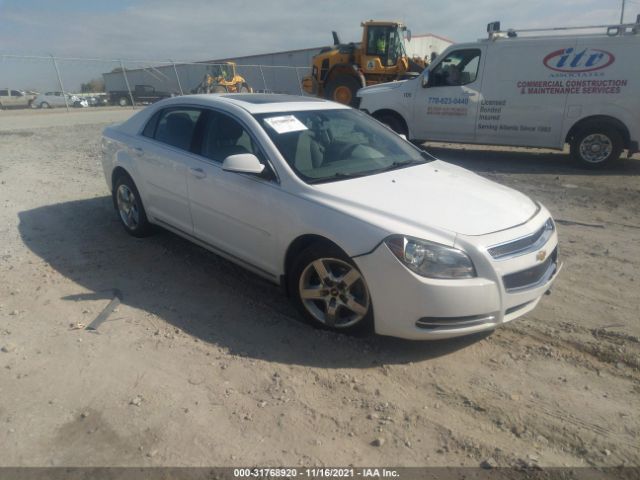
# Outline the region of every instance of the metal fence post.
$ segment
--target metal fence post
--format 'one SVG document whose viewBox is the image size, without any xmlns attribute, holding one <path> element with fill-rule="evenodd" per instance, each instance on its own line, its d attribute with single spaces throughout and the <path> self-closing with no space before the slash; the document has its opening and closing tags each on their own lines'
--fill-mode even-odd
<svg viewBox="0 0 640 480">
<path fill-rule="evenodd" d="M 263 82 L 263 87 L 266 92 L 267 88 L 267 87 L 263 71 L 262 66 L 261 64 L 259 67 L 259 68 Z"/>
<path fill-rule="evenodd" d="M 176 66 L 175 61 L 174 63 L 171 59 L 170 61 L 172 62 L 179 89 L 181 95 L 184 95 L 180 80 Z"/>
<path fill-rule="evenodd" d="M 120 63 L 126 86 L 129 94 L 132 107 L 132 109 L 135 109 L 135 102 L 129 83 L 126 73 L 126 70 L 124 64 L 122 60 L 120 60 Z"/>
<path fill-rule="evenodd" d="M 64 89 L 63 83 L 58 66 L 56 60 L 56 59 L 52 54 L 51 56 L 53 63 L 57 76 L 61 90 L 64 99 L 67 112 L 69 112 L 69 108 L 68 101 L 66 93 Z"/>
<path fill-rule="evenodd" d="M 295 69 L 298 83 L 298 87 L 300 92 L 300 95 L 304 95 L 298 69 L 298 67 L 294 67 Z"/>
</svg>

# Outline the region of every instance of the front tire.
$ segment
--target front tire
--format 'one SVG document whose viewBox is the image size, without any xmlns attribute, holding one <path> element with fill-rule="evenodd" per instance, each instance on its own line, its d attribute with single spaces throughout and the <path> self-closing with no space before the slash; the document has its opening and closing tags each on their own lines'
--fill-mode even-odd
<svg viewBox="0 0 640 480">
<path fill-rule="evenodd" d="M 39 108 L 47 109 L 51 108 L 50 104 L 47 102 L 41 102 L 39 106 L 41 107 Z"/>
<path fill-rule="evenodd" d="M 356 94 L 360 87 L 359 83 L 354 77 L 346 75 L 341 75 L 328 82 L 326 89 L 326 98 L 339 103 L 355 107 L 356 98 Z"/>
<path fill-rule="evenodd" d="M 341 332 L 370 331 L 373 324 L 373 315 L 370 295 L 364 277 L 349 257 L 336 247 L 320 243 L 316 243 L 307 248 L 296 258 L 289 273 L 289 290 L 295 304 L 305 318 L 314 326 Z"/>
<path fill-rule="evenodd" d="M 133 181 L 128 175 L 124 174 L 116 180 L 113 191 L 113 201 L 119 220 L 126 232 L 135 237 L 143 237 L 148 236 L 151 232 L 151 225 L 148 221 L 144 207 L 138 190 Z"/>
<path fill-rule="evenodd" d="M 406 124 L 397 116 L 392 114 L 384 113 L 379 115 L 375 115 L 376 119 L 390 128 L 399 135 L 403 135 L 407 136 L 408 132 Z"/>
<path fill-rule="evenodd" d="M 595 124 L 582 128 L 574 137 L 570 146 L 571 156 L 584 167 L 594 169 L 603 168 L 619 158 L 623 149 L 623 138 L 620 132 L 616 129 L 606 124 Z"/>
</svg>

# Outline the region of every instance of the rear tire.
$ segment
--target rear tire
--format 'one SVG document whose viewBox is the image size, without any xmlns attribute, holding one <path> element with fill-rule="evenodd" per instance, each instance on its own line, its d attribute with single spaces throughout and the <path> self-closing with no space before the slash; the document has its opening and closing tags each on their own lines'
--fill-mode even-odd
<svg viewBox="0 0 640 480">
<path fill-rule="evenodd" d="M 581 128 L 571 141 L 570 148 L 571 155 L 575 161 L 579 162 L 581 166 L 593 169 L 603 168 L 619 158 L 624 147 L 623 142 L 623 137 L 619 130 L 606 123 L 594 123 Z"/>
<path fill-rule="evenodd" d="M 122 96 L 124 97 L 120 97 L 118 101 L 119 106 L 124 107 L 129 106 L 131 103 L 130 99 L 126 97 Z"/>
<path fill-rule="evenodd" d="M 349 257 L 337 247 L 323 243 L 315 243 L 303 250 L 294 261 L 288 275 L 288 288 L 294 303 L 306 320 L 316 327 L 341 332 L 372 332 L 373 316 L 371 299 L 364 277 Z"/>
<path fill-rule="evenodd" d="M 128 175 L 124 174 L 118 177 L 115 182 L 112 195 L 114 206 L 121 224 L 127 233 L 137 238 L 146 237 L 152 233 L 152 226 L 148 221 L 146 214 L 139 192 L 132 179 Z"/>
<path fill-rule="evenodd" d="M 242 83 L 238 89 L 238 92 L 241 93 L 250 93 L 250 90 L 247 84 L 246 83 Z"/>
<path fill-rule="evenodd" d="M 228 89 L 224 86 L 220 85 L 216 85 L 210 88 L 212 94 L 213 93 L 228 93 Z"/>
<path fill-rule="evenodd" d="M 41 102 L 39 106 L 41 107 L 39 108 L 43 108 L 46 109 L 51 108 L 50 104 L 47 102 Z"/>
<path fill-rule="evenodd" d="M 325 92 L 325 97 L 330 100 L 354 107 L 356 103 L 356 94 L 360 87 L 360 85 L 354 77 L 346 75 L 341 75 L 334 78 L 328 82 Z"/>
</svg>

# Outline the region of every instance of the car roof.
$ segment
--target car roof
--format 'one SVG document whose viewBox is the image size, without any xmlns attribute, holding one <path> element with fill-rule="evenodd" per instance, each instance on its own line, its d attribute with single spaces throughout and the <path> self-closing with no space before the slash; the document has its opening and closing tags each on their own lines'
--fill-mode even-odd
<svg viewBox="0 0 640 480">
<path fill-rule="evenodd" d="M 213 106 L 221 104 L 230 104 L 242 108 L 252 114 L 278 112 L 310 110 L 341 109 L 349 109 L 347 106 L 326 100 L 313 97 L 279 94 L 243 93 L 229 93 L 225 94 L 209 94 L 189 95 L 185 97 L 174 97 L 174 99 L 188 99 L 197 103 Z"/>
</svg>

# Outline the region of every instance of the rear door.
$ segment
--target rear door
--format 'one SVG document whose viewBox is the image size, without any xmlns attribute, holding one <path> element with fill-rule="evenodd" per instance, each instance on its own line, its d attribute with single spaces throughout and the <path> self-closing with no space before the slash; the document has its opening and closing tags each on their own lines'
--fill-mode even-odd
<svg viewBox="0 0 640 480">
<path fill-rule="evenodd" d="M 133 146 L 131 155 L 137 158 L 144 187 L 147 214 L 156 222 L 167 224 L 190 235 L 193 231 L 187 188 L 187 171 L 194 155 L 191 151 L 193 135 L 202 113 L 201 109 L 189 106 L 161 109 L 148 122 L 139 138 L 139 143 Z"/>
<path fill-rule="evenodd" d="M 481 98 L 481 91 L 485 46 L 455 49 L 444 56 L 441 61 L 428 71 L 428 81 L 421 77 L 421 83 L 416 86 L 413 117 L 413 134 L 417 139 L 445 140 L 467 142 L 474 142 L 476 119 Z"/>
<path fill-rule="evenodd" d="M 23 107 L 27 106 L 27 99 L 25 95 L 21 92 L 16 90 L 10 90 L 10 101 L 12 106 L 17 107 Z"/>
</svg>

